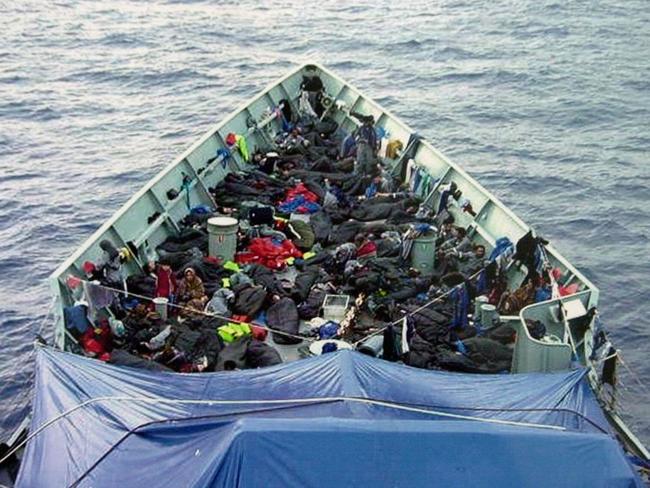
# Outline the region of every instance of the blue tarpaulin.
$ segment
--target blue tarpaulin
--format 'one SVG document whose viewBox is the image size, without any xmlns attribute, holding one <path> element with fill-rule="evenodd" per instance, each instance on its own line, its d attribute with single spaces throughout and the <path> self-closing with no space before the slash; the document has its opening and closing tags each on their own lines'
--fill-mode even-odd
<svg viewBox="0 0 650 488">
<path fill-rule="evenodd" d="M 258 370 L 197 374 L 181 374 L 147 371 L 109 365 L 93 360 L 44 348 L 38 350 L 36 384 L 31 433 L 39 432 L 28 443 L 18 480 L 18 486 L 95 486 L 217 487 L 401 486 L 642 486 L 610 431 L 582 370 L 552 374 L 478 375 L 425 371 L 384 361 L 347 350 Z"/>
</svg>

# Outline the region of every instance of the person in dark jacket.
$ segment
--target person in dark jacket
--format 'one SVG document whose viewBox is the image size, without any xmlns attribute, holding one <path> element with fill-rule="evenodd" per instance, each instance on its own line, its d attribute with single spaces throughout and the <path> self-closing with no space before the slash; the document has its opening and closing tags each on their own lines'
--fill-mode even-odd
<svg viewBox="0 0 650 488">
<path fill-rule="evenodd" d="M 356 156 L 357 163 L 356 168 L 357 173 L 363 175 L 371 174 L 373 171 L 373 167 L 376 163 L 377 152 L 379 147 L 379 142 L 376 135 L 374 124 L 374 116 L 366 116 L 353 112 L 350 115 L 360 120 L 362 124 L 356 131 L 355 136 L 357 149 Z"/>
</svg>

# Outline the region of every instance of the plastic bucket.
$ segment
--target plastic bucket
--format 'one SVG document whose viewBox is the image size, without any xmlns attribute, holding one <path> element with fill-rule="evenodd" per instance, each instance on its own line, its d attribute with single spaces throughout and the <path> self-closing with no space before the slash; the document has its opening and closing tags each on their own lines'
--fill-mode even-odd
<svg viewBox="0 0 650 488">
<path fill-rule="evenodd" d="M 224 262 L 233 260 L 235 255 L 237 240 L 237 232 L 239 224 L 235 218 L 221 216 L 208 219 L 207 224 L 207 228 L 209 236 L 209 255 L 218 258 Z"/>
<path fill-rule="evenodd" d="M 484 328 L 489 328 L 496 324 L 499 320 L 499 316 L 494 305 L 485 303 L 481 305 L 481 323 Z"/>
<path fill-rule="evenodd" d="M 474 322 L 481 322 L 482 319 L 481 314 L 481 308 L 483 304 L 487 304 L 488 302 L 488 297 L 484 295 L 483 295 L 476 297 L 475 302 L 474 312 L 473 316 Z"/>
<path fill-rule="evenodd" d="M 434 270 L 435 260 L 435 235 L 424 235 L 415 239 L 414 239 L 410 254 L 411 264 L 412 267 L 418 270 L 423 274 L 432 274 Z"/>
<path fill-rule="evenodd" d="M 155 311 L 160 315 L 163 320 L 167 320 L 168 316 L 168 302 L 169 302 L 168 298 L 162 297 L 153 298 L 153 302 L 155 307 Z"/>
</svg>

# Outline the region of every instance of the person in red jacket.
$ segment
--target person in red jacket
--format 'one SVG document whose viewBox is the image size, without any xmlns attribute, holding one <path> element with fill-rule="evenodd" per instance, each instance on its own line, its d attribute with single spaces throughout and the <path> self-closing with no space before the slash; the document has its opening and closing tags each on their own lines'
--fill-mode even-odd
<svg viewBox="0 0 650 488">
<path fill-rule="evenodd" d="M 155 297 L 161 297 L 168 298 L 171 302 L 172 296 L 176 293 L 177 287 L 177 282 L 174 273 L 169 265 L 163 264 L 159 264 L 156 268 L 156 280 Z"/>
<path fill-rule="evenodd" d="M 375 243 L 371 240 L 364 234 L 357 234 L 355 238 L 355 243 L 357 250 L 357 259 L 361 261 L 378 256 L 377 255 L 377 247 Z"/>
</svg>

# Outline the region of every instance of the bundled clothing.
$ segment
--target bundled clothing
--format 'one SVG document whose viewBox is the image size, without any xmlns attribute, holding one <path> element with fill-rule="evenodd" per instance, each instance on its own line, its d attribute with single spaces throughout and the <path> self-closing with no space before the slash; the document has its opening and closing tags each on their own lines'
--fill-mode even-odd
<svg viewBox="0 0 650 488">
<path fill-rule="evenodd" d="M 245 251 L 238 253 L 235 257 L 235 261 L 240 264 L 257 263 L 272 269 L 280 269 L 284 267 L 287 259 L 292 257 L 297 258 L 303 257 L 301 253 L 292 241 L 286 240 L 279 242 L 267 237 L 268 238 L 258 238 L 252 239 Z"/>
<path fill-rule="evenodd" d="M 226 137 L 226 144 L 230 147 L 236 149 L 240 154 L 246 163 L 250 160 L 250 156 L 246 140 L 243 136 L 233 133 L 229 133 Z"/>
</svg>

